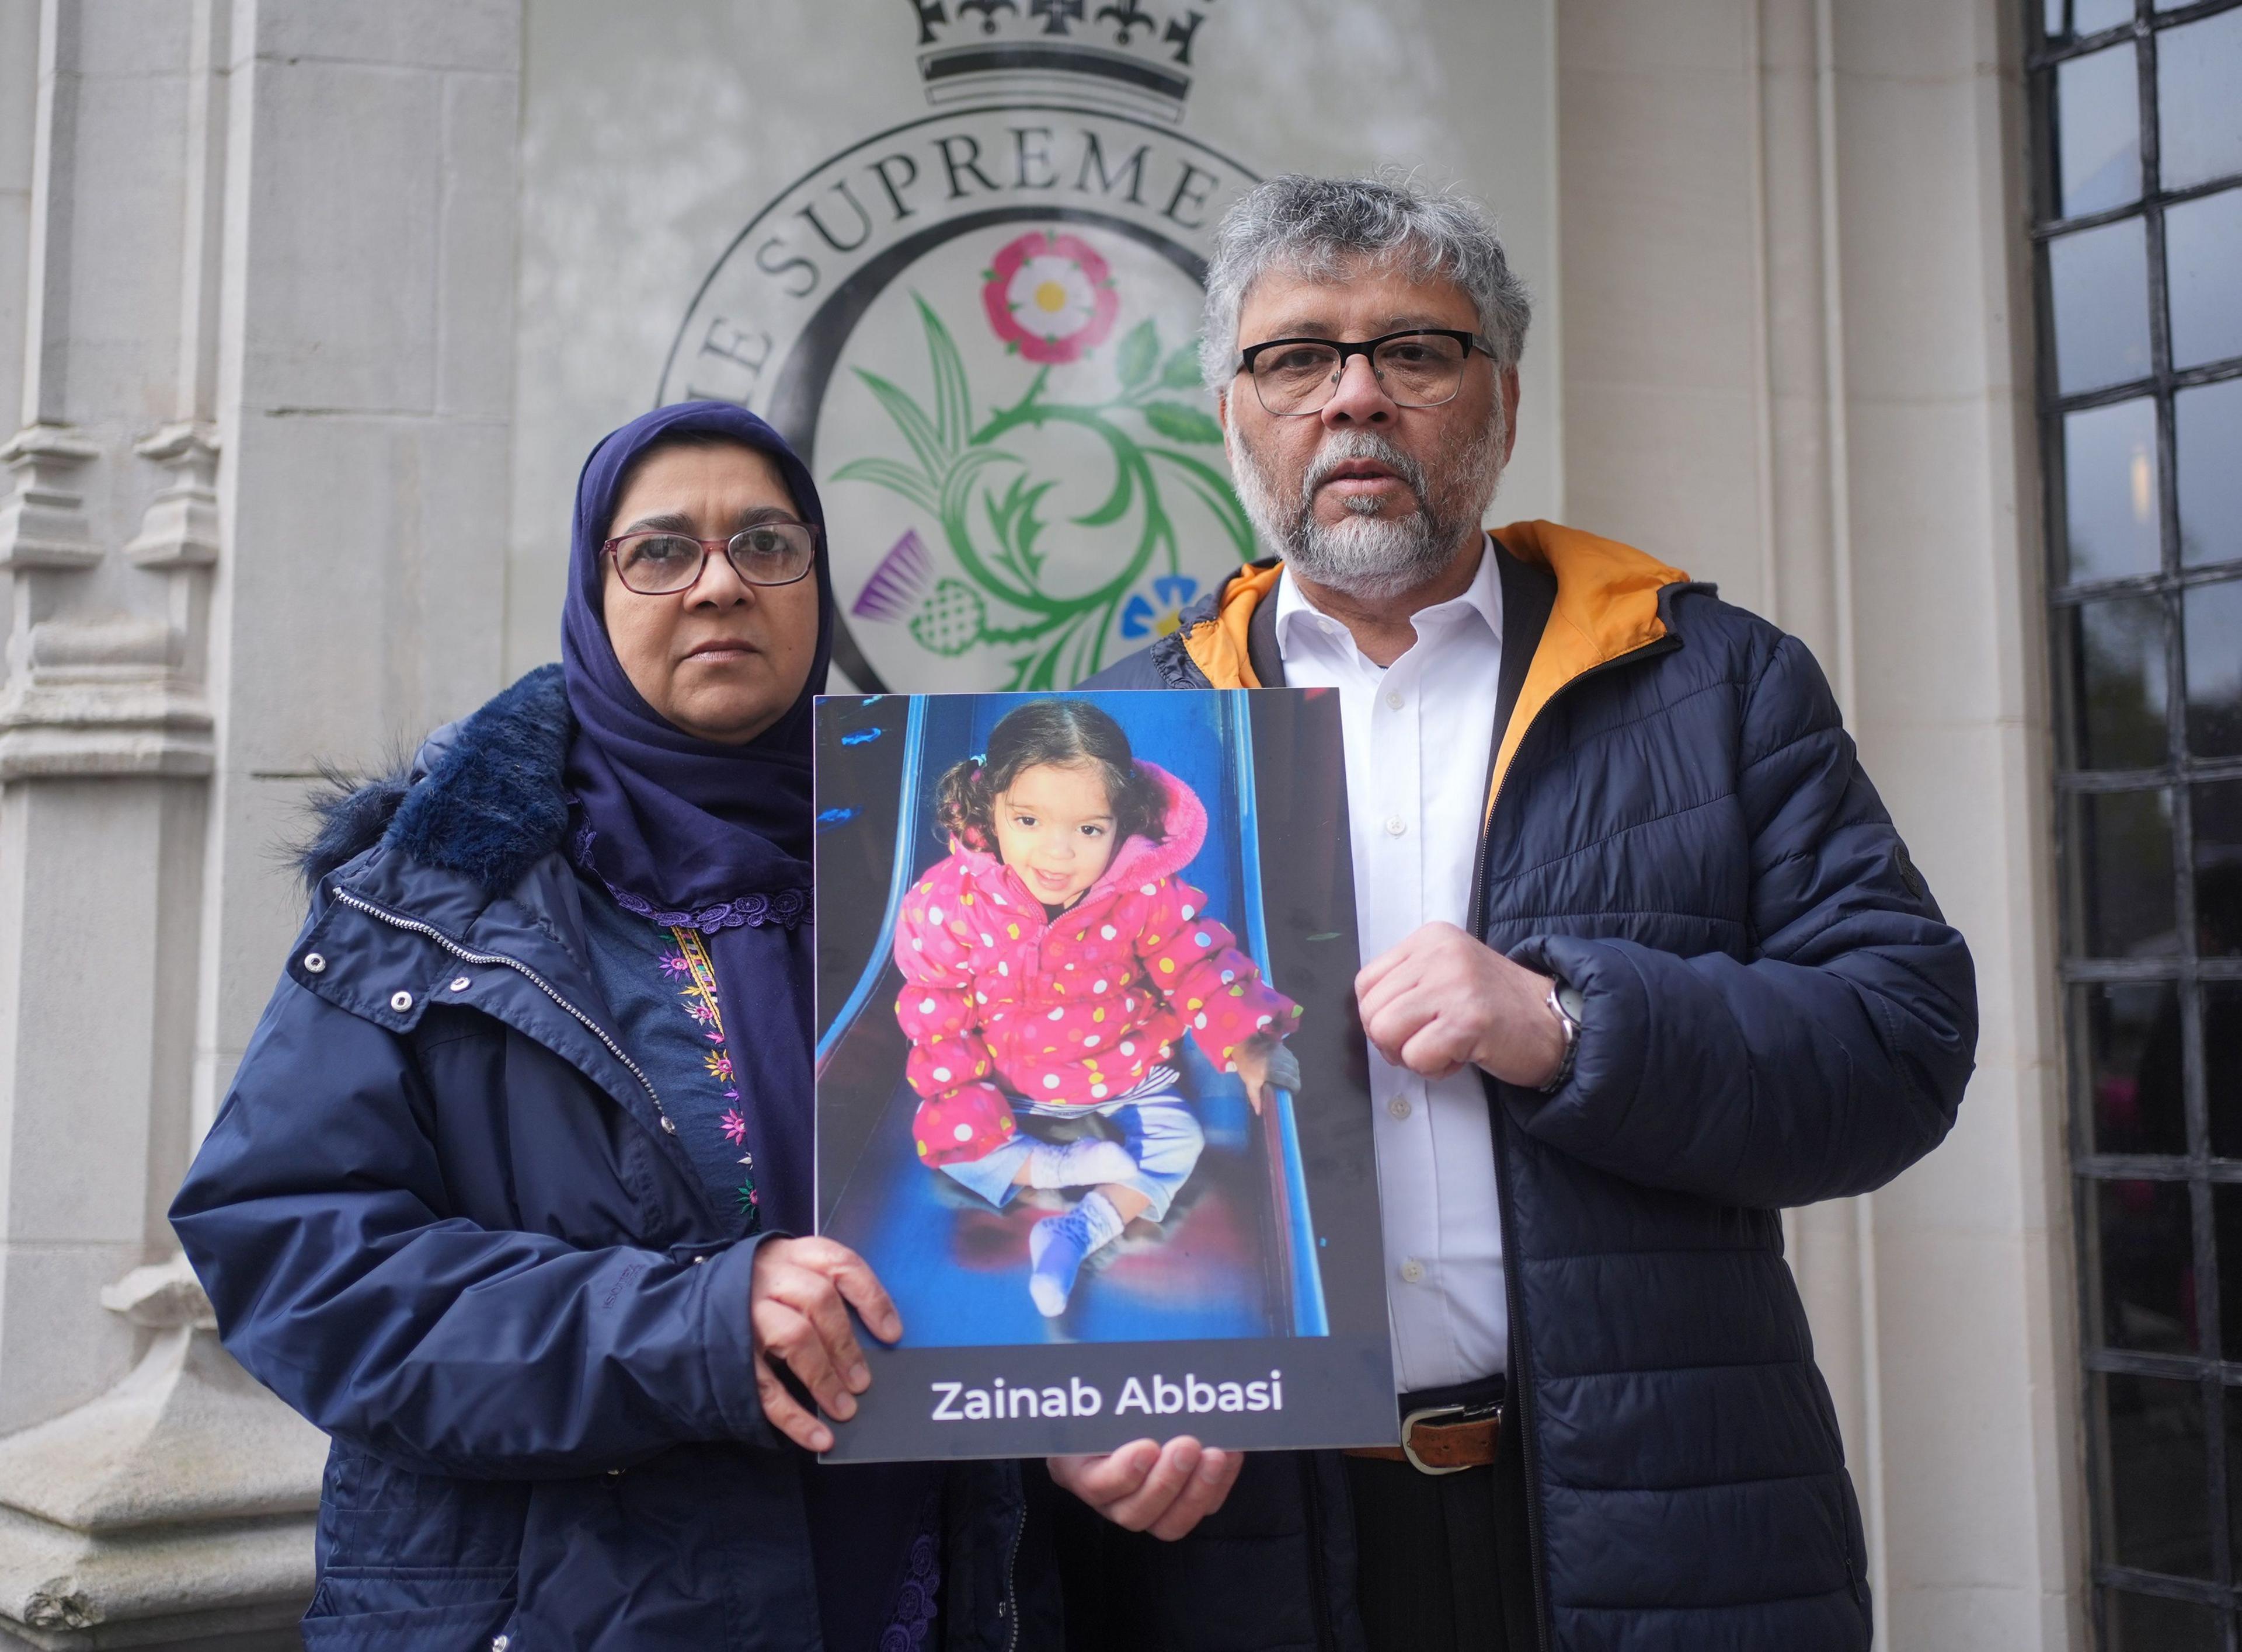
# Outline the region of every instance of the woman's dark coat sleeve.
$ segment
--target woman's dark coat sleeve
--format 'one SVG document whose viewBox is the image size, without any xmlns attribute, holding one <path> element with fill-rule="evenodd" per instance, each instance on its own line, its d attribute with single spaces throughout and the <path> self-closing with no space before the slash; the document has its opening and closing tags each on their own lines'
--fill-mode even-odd
<svg viewBox="0 0 2242 1652">
<path fill-rule="evenodd" d="M 707 1252 L 707 1263 L 627 1246 L 586 1249 L 547 1233 L 487 1229 L 453 1212 L 434 1141 L 432 1102 L 406 1040 L 284 979 L 246 1051 L 235 1084 L 172 1209 L 173 1225 L 214 1305 L 225 1344 L 244 1366 L 319 1427 L 405 1467 L 446 1474 L 510 1479 L 573 1475 L 628 1465 L 684 1440 L 776 1441 L 756 1402 L 748 1307 L 753 1243 Z"/>
<path fill-rule="evenodd" d="M 1534 1136 L 1614 1174 L 1729 1203 L 1779 1207 L 1862 1192 L 1880 1186 L 1938 1143 L 1953 1122 L 1972 1064 L 1977 1027 L 1973 967 L 1962 936 L 1944 923 L 1864 773 L 1822 675 L 1802 643 L 1782 637 L 1744 700 L 1735 791 L 1749 833 L 1753 957 L 1675 956 L 1627 941 L 1541 937 L 1513 950 L 1519 961 L 1567 979 L 1586 995 L 1585 1026 L 1574 1078 L 1552 1098 L 1506 1088 L 1513 1115 Z"/>
</svg>

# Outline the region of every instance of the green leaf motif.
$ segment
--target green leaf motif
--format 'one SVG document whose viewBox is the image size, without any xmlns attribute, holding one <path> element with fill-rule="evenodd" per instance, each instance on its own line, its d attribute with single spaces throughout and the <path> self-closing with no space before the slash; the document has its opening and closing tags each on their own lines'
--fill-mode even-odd
<svg viewBox="0 0 2242 1652">
<path fill-rule="evenodd" d="M 1156 325 L 1152 319 L 1147 318 L 1131 331 L 1121 345 L 1118 359 L 1118 369 L 1120 381 L 1124 389 L 1134 389 L 1150 378 L 1159 359 L 1159 345 Z"/>
<path fill-rule="evenodd" d="M 1057 483 L 1049 480 L 1030 487 L 1024 474 L 1016 477 L 1001 502 L 991 491 L 983 490 L 983 506 L 1000 547 L 999 554 L 1024 584 L 1033 586 L 1040 573 L 1043 559 L 1036 551 L 1036 542 L 1045 525 L 1037 514 L 1037 504 Z"/>
<path fill-rule="evenodd" d="M 910 631 L 923 647 L 942 656 L 954 657 L 968 651 L 982 636 L 987 614 L 981 596 L 968 583 L 951 578 L 943 578 L 909 623 Z"/>
<path fill-rule="evenodd" d="M 1206 413 L 1180 403 L 1165 401 L 1146 403 L 1142 411 L 1148 424 L 1161 435 L 1175 441 L 1219 445 L 1223 438 L 1219 425 Z"/>
<path fill-rule="evenodd" d="M 1242 560 L 1252 554 L 1253 536 L 1217 453 L 1203 460 L 1178 447 L 1220 446 L 1221 427 L 1186 394 L 1199 387 L 1195 342 L 1163 354 L 1156 322 L 1143 320 L 1124 338 L 1117 353 L 1119 394 L 1091 405 L 1046 399 L 1049 367 L 1040 368 L 1021 398 L 975 425 L 965 360 L 947 326 L 921 295 L 913 294 L 928 351 L 928 400 L 923 402 L 896 381 L 859 367 L 855 375 L 892 422 L 915 463 L 869 453 L 836 467 L 832 480 L 876 486 L 933 516 L 958 576 L 941 578 L 908 620 L 908 631 L 927 651 L 950 659 L 983 650 L 993 666 L 1001 654 L 1007 688 L 1036 692 L 1070 686 L 1098 670 L 1126 597 L 1152 571 L 1181 572 L 1180 540 L 1163 490 L 1176 486 L 1211 512 Z M 1113 480 L 1104 502 L 1057 525 L 1041 516 L 1059 483 L 1033 479 L 1031 467 L 1005 440 L 1013 432 L 1072 428 L 1104 444 Z M 1041 576 L 1058 547 L 1091 548 L 1083 534 L 1130 520 L 1137 524 L 1133 550 L 1097 542 L 1103 581 L 1091 590 L 1047 591 Z M 1174 447 L 1150 444 L 1132 426 L 1137 417 Z M 1013 471 L 1000 493 L 990 472 L 999 465 Z"/>
<path fill-rule="evenodd" d="M 923 473 L 885 457 L 872 456 L 853 460 L 837 468 L 832 474 L 832 480 L 865 480 L 895 492 L 931 514 L 938 510 L 938 498 Z"/>
<path fill-rule="evenodd" d="M 929 346 L 936 402 L 936 435 L 942 452 L 953 455 L 964 445 L 972 430 L 970 400 L 963 359 L 950 332 L 922 295 L 913 294 Z"/>
<path fill-rule="evenodd" d="M 885 378 L 858 367 L 856 376 L 870 390 L 896 424 L 923 469 L 930 475 L 940 475 L 947 467 L 948 453 L 934 423 L 929 420 L 914 398 Z"/>
</svg>

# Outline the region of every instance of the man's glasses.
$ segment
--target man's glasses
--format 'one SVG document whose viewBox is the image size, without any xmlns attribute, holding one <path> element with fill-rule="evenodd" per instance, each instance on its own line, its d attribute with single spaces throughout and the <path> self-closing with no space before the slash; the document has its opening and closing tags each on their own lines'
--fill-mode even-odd
<svg viewBox="0 0 2242 1652">
<path fill-rule="evenodd" d="M 1365 355 L 1383 393 L 1397 405 L 1406 408 L 1442 406 L 1457 396 L 1472 352 L 1494 357 L 1486 339 L 1470 331 L 1418 328 L 1353 344 L 1317 338 L 1288 338 L 1262 342 L 1242 351 L 1238 370 L 1250 376 L 1262 406 L 1272 414 L 1285 417 L 1309 415 L 1321 411 L 1332 400 L 1351 356 Z"/>
<path fill-rule="evenodd" d="M 688 588 L 699 581 L 710 554 L 722 552 L 739 577 L 750 586 L 780 587 L 802 580 L 814 566 L 819 529 L 793 520 L 758 523 L 725 540 L 702 540 L 660 529 L 630 534 L 604 542 L 602 552 L 612 557 L 625 588 L 638 594 L 673 594 Z"/>
</svg>

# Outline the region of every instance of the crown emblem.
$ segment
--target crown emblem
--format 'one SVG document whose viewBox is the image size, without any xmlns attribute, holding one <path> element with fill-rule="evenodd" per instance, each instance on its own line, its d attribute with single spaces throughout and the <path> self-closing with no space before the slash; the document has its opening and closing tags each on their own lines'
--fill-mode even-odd
<svg viewBox="0 0 2242 1652">
<path fill-rule="evenodd" d="M 1178 0 L 908 0 L 917 23 L 920 70 L 930 102 L 937 104 L 1004 96 L 1052 96 L 1178 120 L 1191 86 L 1192 49 L 1206 12 Z"/>
</svg>

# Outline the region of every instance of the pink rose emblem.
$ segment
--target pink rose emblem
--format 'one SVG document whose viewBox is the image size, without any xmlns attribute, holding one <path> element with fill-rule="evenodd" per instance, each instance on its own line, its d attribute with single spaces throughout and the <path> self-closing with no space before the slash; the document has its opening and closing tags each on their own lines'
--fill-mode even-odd
<svg viewBox="0 0 2242 1652">
<path fill-rule="evenodd" d="M 1107 262 L 1084 239 L 1069 233 L 1035 230 L 1011 241 L 997 254 L 983 288 L 983 305 L 996 335 L 1030 360 L 1050 364 L 1074 362 L 1108 337 L 1118 315 L 1119 301 Z"/>
</svg>

